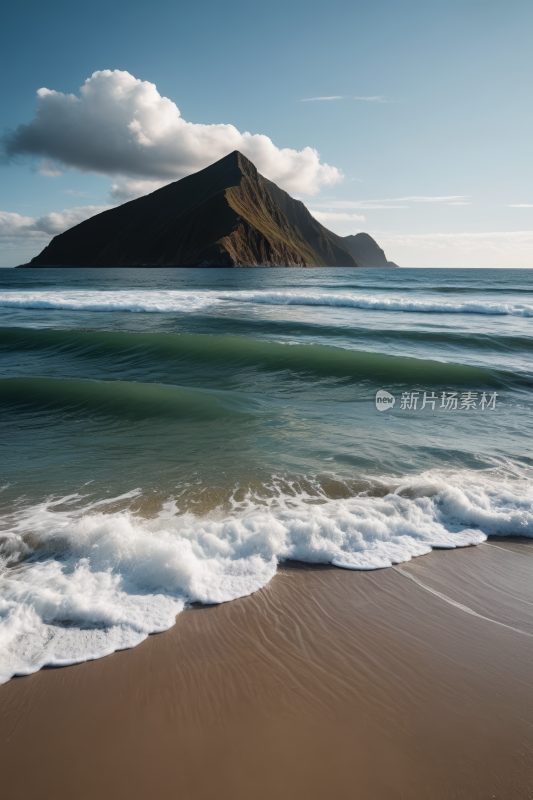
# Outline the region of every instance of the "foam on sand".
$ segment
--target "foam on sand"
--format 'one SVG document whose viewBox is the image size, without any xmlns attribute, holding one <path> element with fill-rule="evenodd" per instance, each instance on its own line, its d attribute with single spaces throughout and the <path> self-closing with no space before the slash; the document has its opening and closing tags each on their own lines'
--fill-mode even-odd
<svg viewBox="0 0 533 800">
<path fill-rule="evenodd" d="M 216 513 L 202 518 L 179 512 L 179 500 L 168 499 L 157 518 L 147 519 L 126 511 L 105 513 L 109 500 L 85 505 L 78 494 L 17 510 L 4 518 L 0 543 L 3 565 L 0 581 L 0 682 L 5 682 L 14 674 L 30 674 L 45 665 L 66 665 L 104 656 L 114 651 L 135 646 L 151 633 L 168 629 L 187 602 L 220 603 L 249 594 L 266 585 L 275 574 L 279 561 L 294 559 L 312 563 L 329 563 L 348 569 L 363 570 L 383 568 L 429 552 L 433 548 L 455 548 L 481 543 L 489 534 L 533 536 L 533 490 L 527 480 L 502 480 L 483 472 L 442 473 L 434 472 L 410 478 L 387 493 L 385 482 L 377 480 L 371 493 L 363 492 L 344 499 L 331 499 L 319 490 L 314 496 L 305 492 L 273 490 L 267 500 L 249 495 L 229 513 Z M 139 496 L 139 489 L 118 499 Z"/>
</svg>

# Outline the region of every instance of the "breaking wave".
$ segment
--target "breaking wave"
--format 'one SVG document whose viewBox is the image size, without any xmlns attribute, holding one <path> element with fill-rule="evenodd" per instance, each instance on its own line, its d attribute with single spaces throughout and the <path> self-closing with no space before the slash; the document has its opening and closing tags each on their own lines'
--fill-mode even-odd
<svg viewBox="0 0 533 800">
<path fill-rule="evenodd" d="M 155 313 L 193 312 L 229 301 L 278 306 L 302 306 L 341 307 L 384 311 L 463 314 L 506 315 L 525 317 L 533 317 L 533 306 L 519 303 L 492 302 L 481 300 L 465 302 L 442 302 L 431 299 L 415 299 L 399 296 L 386 297 L 350 294 L 283 292 L 217 291 L 138 291 L 134 290 L 106 291 L 73 291 L 52 292 L 42 291 L 17 291 L 0 293 L 0 308 L 47 309 L 81 311 L 121 311 Z"/>
<path fill-rule="evenodd" d="M 260 304 L 281 305 L 316 306 L 328 306 L 387 311 L 435 313 L 478 314 L 494 315 L 533 316 L 533 306 L 523 304 L 501 303 L 496 303 L 481 301 L 453 303 L 439 302 L 432 300 L 416 300 L 400 297 L 385 297 L 330 294 L 309 294 L 278 292 L 265 292 L 261 293 L 241 292 L 232 294 L 233 299 Z"/>
<path fill-rule="evenodd" d="M 101 657 L 114 651 L 135 646 L 149 635 L 172 627 L 176 615 L 192 602 L 219 603 L 247 595 L 268 584 L 283 560 L 294 559 L 310 563 L 329 563 L 346 569 L 361 570 L 385 568 L 429 552 L 433 548 L 452 548 L 480 544 L 489 534 L 533 536 L 533 491 L 531 483 L 521 478 L 506 480 L 500 473 L 464 471 L 453 473 L 434 471 L 405 479 L 369 479 L 364 487 L 343 483 L 343 492 L 332 495 L 319 481 L 291 482 L 276 479 L 260 493 L 251 491 L 204 516 L 195 516 L 177 497 L 161 502 L 157 516 L 145 519 L 127 505 L 143 493 L 138 489 L 116 498 L 90 503 L 80 495 L 51 499 L 39 504 L 11 509 L 2 519 L 0 593 L 0 683 L 17 674 L 29 674 L 46 665 L 66 665 Z"/>
</svg>

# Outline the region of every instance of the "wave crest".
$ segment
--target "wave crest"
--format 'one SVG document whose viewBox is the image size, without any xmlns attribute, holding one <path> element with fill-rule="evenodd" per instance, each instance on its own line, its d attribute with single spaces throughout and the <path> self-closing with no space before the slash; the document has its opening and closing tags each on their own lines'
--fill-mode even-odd
<svg viewBox="0 0 533 800">
<path fill-rule="evenodd" d="M 83 291 L 22 291 L 0 292 L 0 308 L 47 309 L 81 311 L 120 311 L 154 313 L 194 312 L 229 301 L 278 306 L 304 306 L 341 307 L 372 310 L 402 312 L 500 315 L 533 317 L 533 306 L 524 304 L 482 301 L 456 302 L 444 302 L 398 296 L 384 297 L 367 295 L 319 293 L 229 291 L 225 292 L 205 291 L 138 291 L 133 290 Z"/>
<path fill-rule="evenodd" d="M 167 629 L 188 602 L 219 603 L 249 594 L 269 583 L 279 562 L 290 559 L 360 570 L 384 568 L 430 551 L 432 547 L 452 548 L 478 544 L 491 534 L 533 536 L 533 493 L 530 482 L 522 479 L 508 480 L 483 472 L 430 472 L 390 486 L 385 479 L 371 481 L 364 491 L 345 484 L 345 497 L 331 498 L 320 484 L 311 482 L 312 490 L 276 481 L 260 496 L 249 491 L 229 512 L 219 509 L 201 518 L 179 510 L 179 499 L 168 499 L 156 518 L 146 519 L 128 510 L 105 513 L 105 505 L 141 495 L 140 489 L 112 500 L 84 505 L 79 495 L 53 500 L 18 510 L 3 519 L 4 533 L 0 546 L 5 566 L 0 579 L 0 681 L 6 681 L 14 674 L 29 674 L 48 664 L 63 665 L 100 657 L 119 649 L 134 646 L 152 632 Z"/>
</svg>

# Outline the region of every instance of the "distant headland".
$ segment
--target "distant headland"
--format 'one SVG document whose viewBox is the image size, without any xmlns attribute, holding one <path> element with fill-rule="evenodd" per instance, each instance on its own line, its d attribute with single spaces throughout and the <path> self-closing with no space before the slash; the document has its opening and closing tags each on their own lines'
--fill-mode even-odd
<svg viewBox="0 0 533 800">
<path fill-rule="evenodd" d="M 262 267 L 277 266 L 324 267 L 395 267 L 372 237 L 365 233 L 343 237 L 334 234 L 317 221 L 302 202 L 295 199 L 259 173 L 253 163 L 239 152 L 235 151 L 203 170 L 166 186 L 150 194 L 103 212 L 54 237 L 48 246 L 25 267 Z"/>
</svg>

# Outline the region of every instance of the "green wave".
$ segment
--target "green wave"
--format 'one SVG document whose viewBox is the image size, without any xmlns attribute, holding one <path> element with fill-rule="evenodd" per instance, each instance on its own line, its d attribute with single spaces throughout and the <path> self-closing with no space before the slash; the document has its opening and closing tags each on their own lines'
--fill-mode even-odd
<svg viewBox="0 0 533 800">
<path fill-rule="evenodd" d="M 252 418 L 259 405 L 249 398 L 242 398 L 230 393 L 219 393 L 202 390 L 194 390 L 181 387 L 123 381 L 98 381 L 77 379 L 27 378 L 0 379 L 0 406 L 38 412 L 67 411 L 128 418 L 136 420 L 151 418 L 186 419 L 200 421 L 243 420 L 247 416 Z"/>
<path fill-rule="evenodd" d="M 219 370 L 226 375 L 243 370 L 284 373 L 299 378 L 338 378 L 356 382 L 368 380 L 376 383 L 420 385 L 449 385 L 504 386 L 520 381 L 520 377 L 508 372 L 491 370 L 487 368 L 357 350 L 350 350 L 319 344 L 286 344 L 228 335 L 107 332 L 3 328 L 0 332 L 0 350 L 39 351 L 64 356 L 68 354 L 92 363 L 103 360 L 107 367 L 115 364 L 118 369 L 134 366 L 141 370 L 149 366 L 151 378 L 159 370 L 156 380 L 171 382 L 182 374 L 198 371 L 200 380 L 201 368 L 207 368 L 211 377 Z"/>
</svg>

